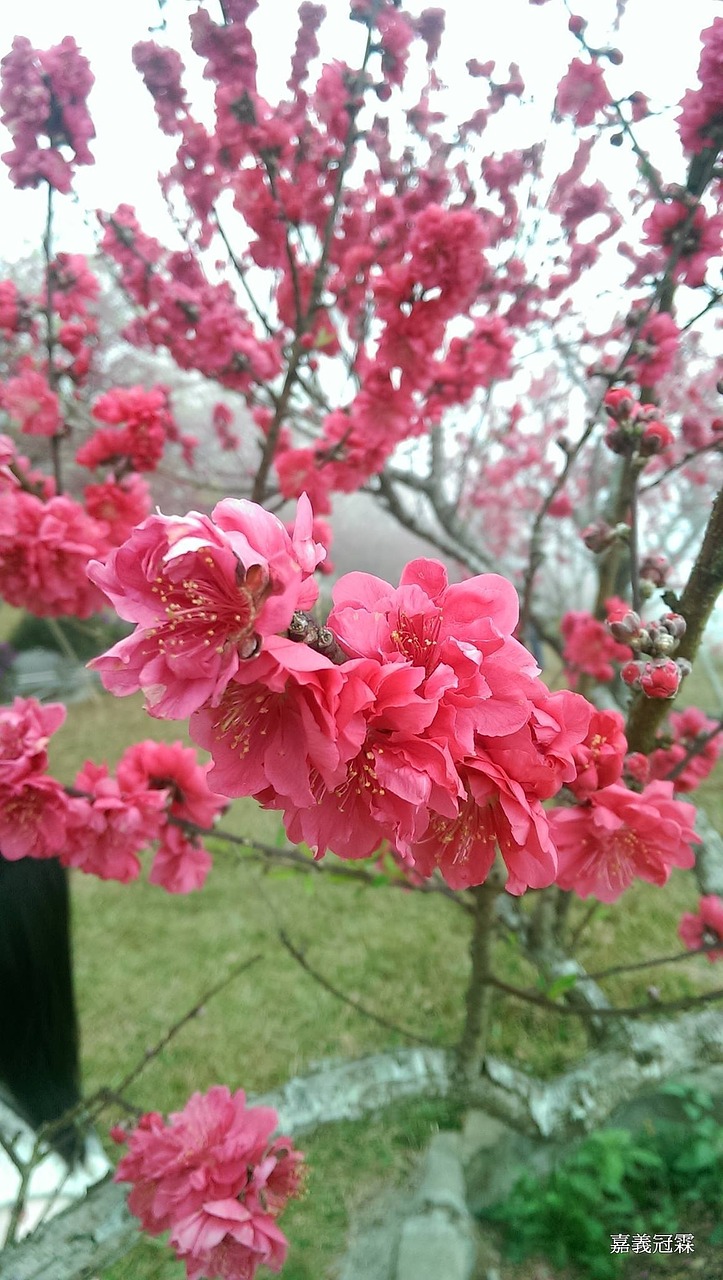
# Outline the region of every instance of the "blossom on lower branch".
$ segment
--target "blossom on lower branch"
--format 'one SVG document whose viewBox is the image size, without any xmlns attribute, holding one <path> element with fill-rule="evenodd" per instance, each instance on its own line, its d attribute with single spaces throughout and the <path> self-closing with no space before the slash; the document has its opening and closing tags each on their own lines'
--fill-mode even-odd
<svg viewBox="0 0 723 1280">
<path fill-rule="evenodd" d="M 128 1142 L 128 1151 L 117 1166 L 116 1181 L 130 1183 L 129 1208 L 138 1217 L 144 1230 L 154 1236 L 170 1230 L 170 1242 L 178 1258 L 185 1263 L 188 1280 L 252 1280 L 261 1264 L 278 1273 L 286 1258 L 287 1242 L 275 1220 L 290 1198 L 300 1195 L 303 1176 L 302 1157 L 285 1137 L 272 1137 L 278 1118 L 273 1108 L 247 1107 L 243 1090 L 232 1094 L 224 1086 L 213 1087 L 206 1094 L 194 1093 L 182 1111 L 171 1115 L 167 1124 L 159 1113 L 146 1114 L 131 1135 L 116 1131 L 119 1140 Z"/>
<path fill-rule="evenodd" d="M 636 877 L 660 886 L 666 883 L 673 867 L 691 868 L 696 860 L 690 844 L 700 841 L 694 830 L 695 809 L 693 805 L 673 798 L 673 782 L 656 781 L 648 784 L 639 795 L 618 783 L 590 795 L 587 802 L 571 808 L 557 809 L 548 815 L 559 857 L 558 885 L 583 897 L 592 896 L 606 903 L 614 902 Z"/>
</svg>

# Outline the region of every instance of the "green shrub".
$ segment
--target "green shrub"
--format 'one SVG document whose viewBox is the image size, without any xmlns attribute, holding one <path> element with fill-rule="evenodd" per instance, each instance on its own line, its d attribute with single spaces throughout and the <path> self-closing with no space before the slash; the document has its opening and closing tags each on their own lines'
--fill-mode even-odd
<svg viewBox="0 0 723 1280">
<path fill-rule="evenodd" d="M 19 653 L 32 649 L 52 650 L 85 662 L 102 652 L 127 634 L 130 628 L 115 616 L 100 614 L 84 620 L 68 617 L 54 619 L 40 618 L 26 612 L 8 637 L 8 641 L 14 650 Z"/>
<path fill-rule="evenodd" d="M 723 1210 L 723 1130 L 712 1113 L 712 1099 L 699 1090 L 675 1085 L 664 1091 L 680 1100 L 684 1120 L 660 1120 L 636 1132 L 612 1128 L 591 1135 L 544 1178 L 523 1174 L 506 1200 L 485 1213 L 485 1217 L 503 1226 L 505 1253 L 516 1262 L 532 1255 L 542 1255 L 556 1268 L 574 1263 L 578 1275 L 595 1280 L 616 1280 L 626 1255 L 610 1253 L 612 1235 L 676 1233 L 679 1219 L 693 1203 L 700 1210 Z"/>
</svg>

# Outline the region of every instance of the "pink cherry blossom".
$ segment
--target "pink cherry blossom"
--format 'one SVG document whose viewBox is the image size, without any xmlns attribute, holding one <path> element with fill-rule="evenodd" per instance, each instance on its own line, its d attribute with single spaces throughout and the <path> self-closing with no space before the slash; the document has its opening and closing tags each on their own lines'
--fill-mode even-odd
<svg viewBox="0 0 723 1280">
<path fill-rule="evenodd" d="M 210 790 L 207 781 L 210 764 L 199 764 L 195 750 L 179 742 L 169 743 L 146 740 L 128 747 L 117 766 L 117 780 L 122 790 L 129 794 L 150 789 L 167 793 L 169 814 L 173 817 L 204 828 L 211 827 L 217 815 L 226 805 L 226 799 Z"/>
<path fill-rule="evenodd" d="M 565 642 L 563 657 L 571 684 L 576 682 L 580 675 L 588 675 L 601 682 L 612 680 L 615 673 L 614 662 L 623 662 L 631 656 L 629 646 L 618 643 L 610 634 L 604 624 L 585 611 L 571 611 L 562 616 L 561 631 Z"/>
<path fill-rule="evenodd" d="M 652 752 L 649 758 L 650 776 L 655 779 L 664 779 L 687 758 L 688 752 L 715 730 L 717 723 L 696 707 L 689 707 L 680 712 L 672 712 L 668 718 L 668 722 L 672 738 L 668 745 L 664 742 Z M 693 754 L 682 771 L 676 778 L 674 784 L 676 791 L 687 792 L 694 790 L 711 773 L 723 748 L 723 737 L 719 734 L 709 738 L 702 747 Z"/>
<path fill-rule="evenodd" d="M 0 786 L 0 849 L 4 858 L 15 860 L 26 857 L 45 858 L 57 855 L 63 850 L 66 840 L 66 826 L 69 815 L 69 800 L 60 783 L 48 775 L 33 774 L 13 784 Z"/>
<path fill-rule="evenodd" d="M 373 705 L 373 689 L 345 665 L 343 669 L 307 646 L 278 637 L 269 637 L 261 654 L 251 663 L 241 665 L 215 706 L 199 709 L 190 720 L 191 737 L 213 755 L 212 782 L 226 796 L 257 795 L 271 785 L 276 794 L 299 806 L 315 806 L 310 777 L 318 775 L 331 788 L 345 777 L 347 761 L 360 750 L 367 728 L 362 709 Z"/>
<path fill-rule="evenodd" d="M 48 761 L 47 748 L 50 737 L 65 722 L 66 708 L 60 703 L 39 704 L 36 699 L 16 697 L 11 705 L 0 707 L 0 786 L 15 786 L 31 776 L 39 776 L 45 772 Z"/>
<path fill-rule="evenodd" d="M 125 883 L 138 878 L 141 867 L 138 854 L 159 835 L 165 803 L 164 792 L 140 789 L 132 793 L 123 791 L 117 780 L 110 776 L 107 766 L 87 761 L 75 780 L 75 788 L 83 794 L 69 800 L 68 839 L 62 854 L 63 863 L 104 879 L 113 879 Z"/>
<path fill-rule="evenodd" d="M 166 823 L 162 829 L 148 878 L 149 883 L 163 887 L 168 893 L 185 894 L 202 888 L 212 866 L 212 857 L 197 838 L 187 836 L 179 827 Z"/>
<path fill-rule="evenodd" d="M 209 700 L 217 700 L 243 660 L 255 655 L 264 638 L 288 627 L 295 610 L 309 608 L 318 593 L 311 575 L 325 552 L 311 539 L 312 515 L 307 499 L 301 499 L 293 538 L 277 518 L 251 502 L 227 499 L 216 505 L 211 517 L 191 512 L 187 517 L 150 516 L 104 564 L 92 561 L 87 576 L 103 590 L 122 617 L 137 624 L 136 631 L 89 665 L 99 671 L 106 687 L 120 697 L 143 688 L 149 713 L 162 718 L 184 718 Z"/>
<path fill-rule="evenodd" d="M 507 892 L 520 895 L 528 887 L 542 888 L 554 882 L 557 870 L 556 851 L 550 832 L 546 814 L 538 800 L 527 795 L 520 783 L 511 778 L 486 752 L 481 751 L 460 770 L 467 794 L 456 817 L 433 814 L 422 837 L 410 843 L 408 850 L 416 870 L 427 877 L 438 867 L 450 888 L 461 889 L 481 884 L 486 880 L 499 848 L 508 869 Z"/>
<path fill-rule="evenodd" d="M 237 1277 L 241 1280 L 252 1280 L 260 1264 L 279 1270 L 285 1258 L 287 1243 L 274 1221 L 290 1197 L 300 1194 L 302 1157 L 285 1138 L 271 1138 L 278 1118 L 271 1108 L 247 1107 L 243 1090 L 232 1095 L 226 1087 L 214 1086 L 206 1094 L 194 1093 L 182 1111 L 172 1114 L 167 1123 L 157 1112 L 145 1115 L 127 1139 L 129 1150 L 119 1163 L 115 1180 L 132 1184 L 127 1204 L 149 1234 L 156 1235 L 170 1229 L 172 1247 L 185 1263 L 189 1280 Z"/>
<path fill-rule="evenodd" d="M 591 795 L 587 803 L 568 809 L 556 809 L 548 815 L 559 857 L 558 885 L 583 897 L 593 896 L 604 902 L 614 902 L 637 877 L 657 885 L 666 884 L 673 866 L 691 868 L 695 861 L 691 843 L 699 841 L 693 827 L 695 812 L 693 805 L 673 799 L 673 783 L 653 781 L 638 795 L 617 782 Z"/>
<path fill-rule="evenodd" d="M 717 895 L 708 895 L 700 897 L 698 913 L 684 913 L 679 924 L 678 934 L 685 946 L 690 950 L 696 950 L 719 940 L 722 944 L 720 948 L 716 947 L 708 951 L 708 958 L 711 963 L 723 959 L 723 902 Z"/>
<path fill-rule="evenodd" d="M 622 772 L 627 743 L 624 731 L 624 718 L 620 712 L 594 710 L 591 717 L 589 729 L 584 742 L 575 748 L 574 754 L 577 766 L 577 777 L 566 784 L 579 800 L 599 790 L 610 786 L 618 781 Z"/>
<path fill-rule="evenodd" d="M 611 102 L 601 66 L 596 62 L 584 62 L 576 57 L 571 62 L 565 75 L 559 83 L 555 105 L 556 111 L 560 116 L 571 115 L 578 127 L 592 124 L 597 114 Z"/>
<path fill-rule="evenodd" d="M 58 397 L 50 387 L 44 375 L 30 367 L 26 367 L 18 375 L 7 380 L 0 393 L 0 403 L 24 434 L 53 437 L 62 427 Z"/>
</svg>

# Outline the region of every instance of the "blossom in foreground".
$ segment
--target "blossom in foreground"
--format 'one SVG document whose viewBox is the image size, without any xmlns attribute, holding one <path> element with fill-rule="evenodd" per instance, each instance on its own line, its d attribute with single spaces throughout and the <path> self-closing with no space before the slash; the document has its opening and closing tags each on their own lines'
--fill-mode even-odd
<svg viewBox="0 0 723 1280">
<path fill-rule="evenodd" d="M 128 1152 L 119 1163 L 115 1180 L 132 1184 L 127 1203 L 145 1231 L 154 1236 L 170 1230 L 170 1241 L 179 1259 L 185 1263 L 188 1280 L 251 1280 L 261 1264 L 279 1272 L 287 1254 L 287 1241 L 275 1221 L 289 1199 L 299 1194 L 302 1180 L 301 1156 L 284 1137 L 272 1138 L 278 1117 L 272 1108 L 247 1107 L 243 1090 L 232 1094 L 226 1087 L 215 1086 L 205 1094 L 195 1093 L 181 1111 L 171 1115 L 167 1123 L 159 1113 L 146 1114 L 127 1138 Z"/>
<path fill-rule="evenodd" d="M 318 593 L 311 575 L 325 553 L 311 538 L 312 516 L 308 500 L 301 498 L 293 537 L 276 517 L 251 502 L 226 498 L 216 506 L 211 517 L 193 512 L 184 517 L 150 516 L 105 562 L 91 561 L 87 575 L 106 595 L 122 618 L 136 624 L 136 631 L 89 664 L 99 671 L 105 687 L 120 697 L 143 689 L 148 711 L 156 717 L 184 719 L 208 701 L 216 702 L 244 659 L 254 656 L 265 637 L 287 628 L 295 610 L 309 608 Z"/>
<path fill-rule="evenodd" d="M 588 802 L 572 808 L 558 809 L 548 815 L 559 858 L 558 886 L 584 897 L 592 896 L 606 903 L 614 902 L 637 878 L 661 886 L 667 883 L 672 867 L 691 868 L 695 860 L 691 844 L 700 840 L 694 830 L 694 805 L 673 798 L 673 783 L 654 780 L 639 795 L 620 784 L 608 786 L 590 796 Z"/>
<path fill-rule="evenodd" d="M 707 895 L 700 898 L 697 913 L 685 913 L 681 919 L 678 931 L 680 939 L 689 950 L 697 950 L 703 947 L 712 946 L 708 953 L 708 958 L 711 963 L 723 959 L 723 902 L 717 895 Z M 713 946 L 718 940 L 721 944 L 720 948 Z"/>
</svg>

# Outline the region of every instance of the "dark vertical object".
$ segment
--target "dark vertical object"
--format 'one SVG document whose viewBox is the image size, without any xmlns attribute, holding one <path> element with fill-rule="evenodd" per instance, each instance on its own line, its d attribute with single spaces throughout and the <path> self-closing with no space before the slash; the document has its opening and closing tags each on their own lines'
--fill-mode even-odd
<svg viewBox="0 0 723 1280">
<path fill-rule="evenodd" d="M 80 1101 L 78 1032 L 71 966 L 69 897 L 67 872 L 55 859 L 6 861 L 0 854 L 0 1088 L 35 1129 L 56 1120 Z M 83 1142 L 79 1128 L 71 1124 L 52 1134 L 51 1143 L 70 1165 L 82 1154 Z"/>
</svg>

